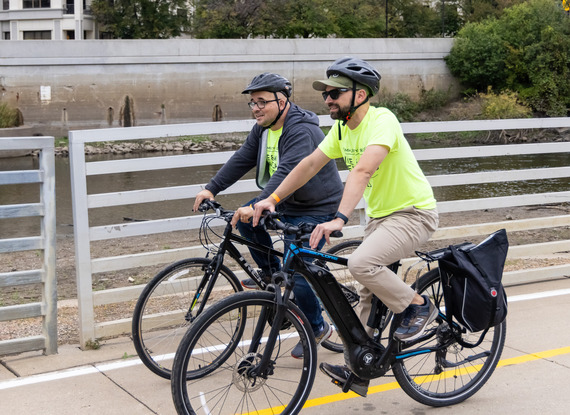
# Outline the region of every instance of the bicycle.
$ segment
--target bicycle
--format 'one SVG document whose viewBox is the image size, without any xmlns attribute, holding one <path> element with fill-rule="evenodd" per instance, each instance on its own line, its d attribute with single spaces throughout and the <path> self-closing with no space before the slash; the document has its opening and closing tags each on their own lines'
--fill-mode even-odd
<svg viewBox="0 0 570 415">
<path fill-rule="evenodd" d="M 243 291 L 240 281 L 233 271 L 223 263 L 227 255 L 234 260 L 245 273 L 263 290 L 267 289 L 267 284 L 258 271 L 254 269 L 239 251 L 236 245 L 243 245 L 257 250 L 267 255 L 275 255 L 282 258 L 283 253 L 272 248 L 257 244 L 234 233 L 230 222 L 235 211 L 223 209 L 217 202 L 207 200 L 203 203 L 200 209 L 204 214 L 200 230 L 200 242 L 209 251 L 205 258 L 187 258 L 169 265 L 160 271 L 145 287 L 141 293 L 134 309 L 132 323 L 132 337 L 137 354 L 145 366 L 159 376 L 170 380 L 172 361 L 177 347 L 182 336 L 199 314 L 203 312 L 207 304 L 233 293 Z M 330 270 L 344 286 L 348 296 L 353 295 L 352 300 L 355 306 L 360 298 L 354 294 L 358 292 L 357 285 L 344 265 Z M 327 250 L 329 254 L 347 256 L 361 241 L 345 241 Z M 344 346 L 334 331 L 332 336 L 322 344 L 324 348 L 341 353 Z M 215 221 L 220 219 L 226 223 L 222 235 L 217 234 L 211 225 Z M 215 210 L 215 215 L 205 215 L 210 210 Z M 219 237 L 220 242 L 214 243 L 213 236 Z"/>
<path fill-rule="evenodd" d="M 345 361 L 353 373 L 343 386 L 343 393 L 349 390 L 355 375 L 363 379 L 373 379 L 383 376 L 390 370 L 406 394 L 422 404 L 438 407 L 456 404 L 470 397 L 482 387 L 493 373 L 503 349 L 506 335 L 506 321 L 493 327 L 475 344 L 470 342 L 472 334 L 455 322 L 446 319 L 441 277 L 437 268 L 429 269 L 449 248 L 445 248 L 425 253 L 418 253 L 428 272 L 420 276 L 420 269 L 412 286 L 420 293 L 427 294 L 440 311 L 421 337 L 409 343 L 398 341 L 393 335 L 402 318 L 401 314 L 393 315 L 380 300 L 375 297 L 368 325 L 375 329 L 374 337 L 368 336 L 352 307 L 346 299 L 340 286 L 327 269 L 316 264 L 306 265 L 302 257 L 343 262 L 347 260 L 301 247 L 305 232 L 301 229 L 266 218 L 266 226 L 297 235 L 282 270 L 274 279 L 283 281 L 284 289 L 273 286 L 273 291 L 237 293 L 218 302 L 199 316 L 181 340 L 174 359 L 171 387 L 174 405 L 179 414 L 210 413 L 214 414 L 237 413 L 272 413 L 295 414 L 300 411 L 309 395 L 315 378 L 317 362 L 315 341 L 305 316 L 289 298 L 293 283 L 292 272 L 300 272 L 312 285 L 328 311 L 345 345 Z M 303 360 L 293 362 L 286 353 L 300 339 L 304 349 Z M 196 370 L 197 360 L 206 363 L 199 374 Z M 401 264 L 397 262 L 390 266 L 395 272 Z"/>
</svg>

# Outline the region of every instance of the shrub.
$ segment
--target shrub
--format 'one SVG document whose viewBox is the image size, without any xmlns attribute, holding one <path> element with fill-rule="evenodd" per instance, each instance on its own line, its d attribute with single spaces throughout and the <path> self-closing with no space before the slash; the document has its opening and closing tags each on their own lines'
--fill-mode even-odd
<svg viewBox="0 0 570 415">
<path fill-rule="evenodd" d="M 414 120 L 416 115 L 422 111 L 439 109 L 447 104 L 449 97 L 447 92 L 432 89 L 428 90 L 422 89 L 419 100 L 418 102 L 413 101 L 409 95 L 403 93 L 389 94 L 384 94 L 380 99 L 379 103 L 374 105 L 388 108 L 394 113 L 399 120 L 405 122 Z"/>
<path fill-rule="evenodd" d="M 489 89 L 488 93 L 482 93 L 478 95 L 482 102 L 482 112 L 481 117 L 484 119 L 501 119 L 524 118 L 530 117 L 532 112 L 529 107 L 519 101 L 518 94 L 510 91 L 504 91 L 499 94 L 495 94 Z"/>
<path fill-rule="evenodd" d="M 447 92 L 433 89 L 428 90 L 422 89 L 418 106 L 420 111 L 429 110 L 435 110 L 439 109 L 443 107 L 448 103 L 449 99 L 449 95 Z"/>
<path fill-rule="evenodd" d="M 418 112 L 418 104 L 412 100 L 409 95 L 402 93 L 397 93 L 395 94 L 386 94 L 381 96 L 377 106 L 385 107 L 392 111 L 400 121 L 411 121 Z"/>
<path fill-rule="evenodd" d="M 7 128 L 16 127 L 21 124 L 20 120 L 21 118 L 18 109 L 13 108 L 9 106 L 5 103 L 0 103 L 0 128 Z"/>
<path fill-rule="evenodd" d="M 484 91 L 490 86 L 497 90 L 508 89 L 515 92 L 536 110 L 551 116 L 565 116 L 570 108 L 570 29 L 570 20 L 554 0 L 530 0 L 521 4 L 505 10 L 503 15 L 498 19 L 491 18 L 478 23 L 467 24 L 459 33 L 454 45 L 446 61 L 452 74 L 459 77 L 466 87 Z"/>
<path fill-rule="evenodd" d="M 485 91 L 488 85 L 492 85 L 496 88 L 500 88 L 507 74 L 505 62 L 508 53 L 507 46 L 500 37 L 497 20 L 491 19 L 480 23 L 474 23 L 468 24 L 459 31 L 449 55 L 445 59 L 448 66 L 453 75 L 457 76 L 465 86 L 474 88 L 479 91 Z"/>
</svg>

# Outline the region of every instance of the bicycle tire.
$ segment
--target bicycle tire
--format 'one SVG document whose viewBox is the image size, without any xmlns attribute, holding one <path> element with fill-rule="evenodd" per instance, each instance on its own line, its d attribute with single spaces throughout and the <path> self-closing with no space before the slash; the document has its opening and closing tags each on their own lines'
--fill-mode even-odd
<svg viewBox="0 0 570 415">
<path fill-rule="evenodd" d="M 436 407 L 452 405 L 459 403 L 472 396 L 485 384 L 492 374 L 498 363 L 504 346 L 506 335 L 506 321 L 490 329 L 479 346 L 472 348 L 464 348 L 457 343 L 450 332 L 448 324 L 444 317 L 444 301 L 439 270 L 436 268 L 423 275 L 418 281 L 417 285 L 419 294 L 427 294 L 440 311 L 440 315 L 430 325 L 427 330 L 435 330 L 436 334 L 427 341 L 414 345 L 413 350 L 419 347 L 434 346 L 439 342 L 453 342 L 440 353 L 415 354 L 410 350 L 411 357 L 396 361 L 393 365 L 393 372 L 397 381 L 407 395 L 423 404 Z M 470 342 L 479 338 L 479 333 L 471 334 L 461 334 L 465 338 L 471 336 Z"/>
<path fill-rule="evenodd" d="M 359 302 L 359 288 L 362 285 L 355 280 L 346 266 L 330 263 L 326 263 L 327 267 L 341 285 L 346 288 L 345 295 L 348 301 L 355 307 Z M 329 339 L 323 341 L 322 346 L 326 349 L 335 352 L 340 353 L 344 351 L 344 346 L 342 340 L 339 336 L 334 323 L 325 311 L 324 317 L 333 328 L 333 332 Z M 342 257 L 347 257 L 363 242 L 359 240 L 348 240 L 340 243 L 330 248 L 326 253 Z"/>
<path fill-rule="evenodd" d="M 146 285 L 138 299 L 134 310 L 132 324 L 132 336 L 134 345 L 138 355 L 144 365 L 154 373 L 166 379 L 170 379 L 172 362 L 176 350 L 181 338 L 191 323 L 186 315 L 188 311 L 196 289 L 204 273 L 205 266 L 209 265 L 212 259 L 202 258 L 187 258 L 169 265 L 163 269 Z M 243 290 L 238 279 L 230 269 L 222 265 L 213 290 L 216 294 L 216 298 L 205 299 L 201 298 L 195 303 L 195 308 L 199 307 L 201 301 L 211 302 L 228 293 L 238 292 Z"/>
<path fill-rule="evenodd" d="M 171 390 L 174 404 L 178 414 L 193 414 L 198 413 L 225 414 L 269 412 L 276 413 L 282 409 L 282 414 L 296 414 L 301 410 L 310 393 L 316 372 L 317 355 L 315 339 L 307 319 L 297 306 L 289 300 L 285 313 L 288 329 L 281 329 L 272 352 L 270 370 L 266 376 L 253 376 L 247 369 L 259 360 L 264 351 L 271 326 L 270 319 L 260 319 L 261 309 L 272 314 L 276 306 L 274 293 L 263 291 L 248 291 L 234 294 L 216 303 L 202 313 L 194 322 L 182 339 L 175 356 L 171 381 Z M 190 379 L 186 376 L 203 362 L 209 362 L 214 360 L 220 364 L 206 376 Z M 241 325 L 246 321 L 242 339 L 232 347 L 232 353 L 221 358 L 217 353 L 229 350 L 226 346 L 228 339 L 233 342 L 232 333 L 236 332 L 233 324 Z M 303 360 L 291 360 L 290 353 L 300 339 L 303 346 Z M 260 321 L 263 325 L 263 331 L 260 335 L 261 341 L 252 341 L 254 331 Z M 250 348 L 252 344 L 259 346 L 255 351 Z"/>
</svg>

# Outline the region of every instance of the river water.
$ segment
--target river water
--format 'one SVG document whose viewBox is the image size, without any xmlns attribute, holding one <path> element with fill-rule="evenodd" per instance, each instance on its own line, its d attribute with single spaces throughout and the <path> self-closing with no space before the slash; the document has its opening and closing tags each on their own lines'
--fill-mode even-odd
<svg viewBox="0 0 570 415">
<path fill-rule="evenodd" d="M 219 165 L 145 172 L 136 172 L 88 177 L 88 194 L 202 183 L 206 183 L 220 167 Z M 557 154 L 527 155 L 520 156 L 479 158 L 454 160 L 421 161 L 420 164 L 426 175 L 433 175 L 502 170 L 568 166 L 568 154 Z M 566 191 L 570 189 L 570 178 L 460 186 L 454 186 L 434 188 L 435 196 L 440 201 L 501 196 L 521 194 Z M 123 206 L 90 210 L 90 225 L 95 226 L 126 222 L 132 220 L 140 220 L 187 216 L 191 214 L 193 200 L 184 200 Z M 58 235 L 73 234 L 73 228 L 69 159 L 65 157 L 56 157 L 55 163 L 56 179 L 56 199 L 57 231 Z M 39 184 L 26 184 L 20 185 L 0 186 L 0 205 L 39 202 Z M 39 235 L 40 218 L 19 218 L 17 219 L 0 219 L 0 238 L 7 238 Z M 33 157 L 12 158 L 0 159 L 0 171 L 38 169 L 38 159 Z M 220 201 L 226 208 L 234 208 L 248 200 L 244 194 L 220 197 Z M 112 156 L 106 155 L 87 157 L 87 161 L 93 161 L 132 156 Z M 161 154 L 149 153 L 138 157 L 151 157 Z M 338 169 L 345 169 L 341 160 Z M 244 178 L 253 178 L 252 171 Z"/>
</svg>

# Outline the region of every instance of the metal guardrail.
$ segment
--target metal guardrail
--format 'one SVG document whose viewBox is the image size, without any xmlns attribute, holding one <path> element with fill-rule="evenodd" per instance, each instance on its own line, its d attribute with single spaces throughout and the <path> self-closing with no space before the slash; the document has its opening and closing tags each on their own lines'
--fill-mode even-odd
<svg viewBox="0 0 570 415">
<path fill-rule="evenodd" d="M 250 131 L 254 120 L 210 123 L 179 124 L 121 129 L 70 131 L 70 156 L 78 296 L 80 315 L 80 342 L 83 347 L 87 341 L 119 333 L 130 328 L 130 320 L 96 323 L 93 307 L 135 299 L 144 287 L 140 286 L 92 292 L 92 274 L 171 262 L 187 257 L 204 255 L 202 246 L 101 258 L 91 258 L 90 242 L 198 228 L 202 217 L 198 215 L 132 223 L 123 223 L 89 227 L 89 209 L 181 199 L 193 199 L 204 184 L 198 184 L 97 194 L 87 194 L 87 177 L 113 173 L 169 169 L 203 165 L 223 164 L 233 152 L 155 157 L 150 164 L 147 159 L 129 159 L 85 163 L 85 143 L 165 138 Z M 533 154 L 570 152 L 570 142 L 415 150 L 418 160 L 428 160 Z M 444 131 L 477 131 L 526 128 L 551 128 L 570 127 L 570 118 L 417 123 L 402 123 L 405 133 Z M 566 202 L 570 201 L 570 190 L 558 192 L 438 202 L 439 212 L 453 212 Z M 434 187 L 480 183 L 491 183 L 570 176 L 570 166 L 555 168 L 446 175 L 427 177 Z M 490 233 L 481 226 L 469 226 L 462 229 L 439 229 L 432 239 L 469 236 Z M 553 271 L 535 270 L 511 282 L 535 280 L 570 274 L 570 265 Z M 240 193 L 258 190 L 252 180 L 241 180 L 221 194 Z M 347 227 L 343 231 L 348 238 L 361 236 L 364 222 L 356 226 Z M 530 222 L 534 226 L 566 226 L 570 221 L 570 216 L 565 216 L 557 221 L 546 223 Z M 570 241 L 562 241 L 554 249 L 570 249 Z M 322 125 L 330 125 L 330 117 L 322 116 Z M 527 226 L 510 221 L 505 227 Z M 362 200 L 357 209 L 363 210 L 364 204 Z M 348 172 L 341 172 L 344 181 Z M 543 249 L 535 246 L 533 250 Z"/>
<path fill-rule="evenodd" d="M 0 219 L 6 219 L 26 217 L 41 217 L 40 235 L 20 238 L 5 238 L 6 235 L 0 235 L 0 253 L 8 253 L 21 251 L 38 250 L 43 251 L 43 265 L 41 269 L 22 270 L 0 273 L 0 289 L 8 287 L 35 284 L 42 284 L 42 297 L 41 302 L 0 307 L 0 321 L 6 321 L 38 317 L 42 317 L 43 335 L 0 341 L 0 355 L 19 353 L 26 351 L 43 350 L 45 354 L 57 354 L 57 301 L 56 266 L 56 233 L 55 186 L 54 137 L 19 137 L 17 138 L 0 138 L 0 150 L 8 151 L 25 150 L 39 150 L 39 166 L 37 170 L 14 171 L 0 171 L 0 185 L 11 185 L 29 183 L 39 183 L 39 203 L 26 203 L 14 205 L 0 205 Z"/>
</svg>

